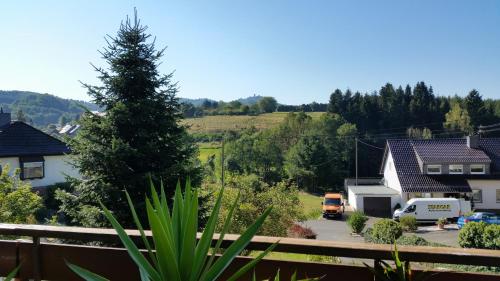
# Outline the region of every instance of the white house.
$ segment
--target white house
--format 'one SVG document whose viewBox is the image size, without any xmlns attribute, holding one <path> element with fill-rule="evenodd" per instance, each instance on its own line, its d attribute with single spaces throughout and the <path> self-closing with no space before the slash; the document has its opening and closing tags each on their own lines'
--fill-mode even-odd
<svg viewBox="0 0 500 281">
<path fill-rule="evenodd" d="M 79 172 L 68 163 L 70 150 L 67 145 L 63 142 L 23 122 L 17 121 L 11 121 L 11 115 L 0 110 L 0 167 L 4 168 L 8 164 L 11 172 L 18 168 L 21 172 L 20 176 L 22 180 L 29 181 L 34 188 L 40 188 L 65 181 L 66 175 L 77 177 Z"/>
<path fill-rule="evenodd" d="M 486 210 L 496 212 L 500 212 L 500 138 L 481 138 L 477 135 L 461 139 L 456 138 L 423 140 L 395 139 L 387 140 L 385 151 L 380 171 L 383 176 L 382 184 L 362 187 L 353 185 L 347 186 L 349 203 L 355 209 L 361 210 L 367 213 L 389 215 L 397 204 L 404 205 L 409 199 L 417 197 L 430 197 L 434 198 L 451 197 L 461 197 L 471 199 L 474 210 Z M 359 202 L 363 202 L 361 209 Z M 388 189 L 397 193 L 391 193 Z"/>
</svg>

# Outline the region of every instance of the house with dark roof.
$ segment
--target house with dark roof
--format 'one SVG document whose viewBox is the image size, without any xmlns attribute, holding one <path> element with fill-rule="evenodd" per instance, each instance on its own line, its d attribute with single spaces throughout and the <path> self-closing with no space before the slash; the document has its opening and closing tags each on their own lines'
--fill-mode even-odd
<svg viewBox="0 0 500 281">
<path fill-rule="evenodd" d="M 466 138 L 454 138 L 421 140 L 409 139 L 391 139 L 387 140 L 380 172 L 383 177 L 379 184 L 363 189 L 364 193 L 357 192 L 360 188 L 348 188 L 349 198 L 349 203 L 353 202 L 357 209 L 377 210 L 386 215 L 391 212 L 398 204 L 402 206 L 411 198 L 425 197 L 432 198 L 443 198 L 450 197 L 470 199 L 473 209 L 478 210 L 500 211 L 500 138 L 481 138 L 477 136 L 471 136 Z M 378 194 L 375 199 L 373 194 Z M 387 190 L 393 190 L 394 194 Z"/>
<path fill-rule="evenodd" d="M 78 176 L 78 172 L 69 163 L 69 157 L 70 149 L 64 142 L 45 133 L 21 121 L 11 121 L 11 114 L 0 111 L 0 168 L 5 169 L 8 165 L 11 173 L 16 169 L 20 169 L 20 174 L 21 180 L 29 181 L 33 187 L 38 188 L 66 181 L 66 175 L 73 176 Z"/>
</svg>

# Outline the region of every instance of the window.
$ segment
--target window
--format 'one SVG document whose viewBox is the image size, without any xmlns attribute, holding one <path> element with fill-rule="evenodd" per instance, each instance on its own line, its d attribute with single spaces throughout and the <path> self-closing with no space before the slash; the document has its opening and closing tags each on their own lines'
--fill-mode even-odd
<svg viewBox="0 0 500 281">
<path fill-rule="evenodd" d="M 478 203 L 482 203 L 482 190 L 478 189 L 473 189 L 472 192 L 473 202 Z"/>
<path fill-rule="evenodd" d="M 496 192 L 496 202 L 499 203 L 500 203 L 500 189 L 497 189 Z"/>
<path fill-rule="evenodd" d="M 410 213 L 415 212 L 416 208 L 416 205 L 410 205 L 410 206 L 406 208 L 405 212 L 408 213 Z"/>
<path fill-rule="evenodd" d="M 470 167 L 470 173 L 473 174 L 484 174 L 485 172 L 485 165 L 481 164 L 471 164 Z"/>
<path fill-rule="evenodd" d="M 449 174 L 463 174 L 463 165 L 459 165 L 455 164 L 453 165 L 449 165 Z"/>
<path fill-rule="evenodd" d="M 427 165 L 427 174 L 441 174 L 441 165 Z"/>
<path fill-rule="evenodd" d="M 20 157 L 21 175 L 21 179 L 34 179 L 43 178 L 44 176 L 44 161 L 43 157 L 39 156 L 41 157 Z"/>
</svg>

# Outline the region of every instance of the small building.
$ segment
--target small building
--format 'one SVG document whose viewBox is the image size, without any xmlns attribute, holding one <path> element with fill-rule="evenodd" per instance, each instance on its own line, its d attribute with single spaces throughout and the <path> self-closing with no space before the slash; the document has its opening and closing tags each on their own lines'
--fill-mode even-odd
<svg viewBox="0 0 500 281">
<path fill-rule="evenodd" d="M 21 121 L 11 121 L 11 114 L 0 111 L 0 167 L 9 166 L 11 172 L 19 168 L 21 180 L 29 181 L 34 188 L 39 188 L 66 181 L 66 175 L 75 177 L 78 176 L 78 172 L 73 166 L 69 164 L 69 157 L 70 149 L 64 142 L 45 133 Z"/>
<path fill-rule="evenodd" d="M 381 212 L 385 214 L 389 208 L 393 209 L 399 203 L 402 207 L 409 199 L 420 197 L 437 198 L 450 197 L 470 199 L 474 210 L 500 211 L 500 138 L 481 138 L 477 135 L 465 138 L 432 139 L 426 140 L 396 139 L 387 140 L 380 172 L 383 176 L 382 185 L 361 187 L 350 185 L 346 187 L 349 195 L 349 203 L 355 209 L 374 215 Z M 374 197 L 375 193 L 380 198 L 364 200 L 365 197 Z M 397 195 L 387 191 L 386 188 L 395 191 Z M 360 202 L 364 202 L 361 208 Z"/>
</svg>

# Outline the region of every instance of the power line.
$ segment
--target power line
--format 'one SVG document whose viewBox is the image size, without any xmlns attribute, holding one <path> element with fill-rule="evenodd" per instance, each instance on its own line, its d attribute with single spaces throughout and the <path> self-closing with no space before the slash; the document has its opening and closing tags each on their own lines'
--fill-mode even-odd
<svg viewBox="0 0 500 281">
<path fill-rule="evenodd" d="M 385 148 L 378 147 L 364 142 L 359 139 L 357 139 L 357 141 L 367 146 L 381 150 L 385 150 Z"/>
</svg>

